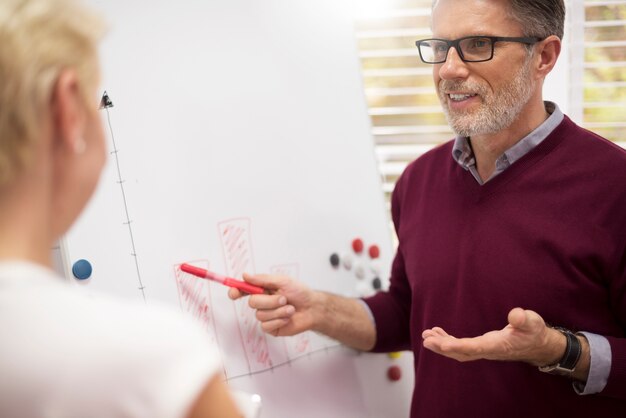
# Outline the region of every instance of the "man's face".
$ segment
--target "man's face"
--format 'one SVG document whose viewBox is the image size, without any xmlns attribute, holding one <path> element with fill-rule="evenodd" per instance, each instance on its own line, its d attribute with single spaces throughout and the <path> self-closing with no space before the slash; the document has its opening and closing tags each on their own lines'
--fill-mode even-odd
<svg viewBox="0 0 626 418">
<path fill-rule="evenodd" d="M 524 115 L 523 111 L 536 89 L 537 85 L 532 76 L 532 62 L 524 45 L 517 43 L 496 43 L 493 59 L 485 62 L 471 63 L 462 62 L 456 50 L 451 48 L 446 62 L 434 65 L 434 79 L 438 94 L 448 121 L 454 131 L 461 136 L 472 136 L 484 134 L 493 134 L 507 128 L 520 117 Z M 507 36 L 523 36 L 520 25 L 506 15 L 507 0 L 439 0 L 433 11 L 433 34 L 435 38 L 441 38 L 450 40 L 472 35 Z"/>
</svg>

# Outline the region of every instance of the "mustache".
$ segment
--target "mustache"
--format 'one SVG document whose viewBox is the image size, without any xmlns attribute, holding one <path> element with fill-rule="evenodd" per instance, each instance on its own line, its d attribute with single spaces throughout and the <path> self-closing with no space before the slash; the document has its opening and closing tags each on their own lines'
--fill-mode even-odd
<svg viewBox="0 0 626 418">
<path fill-rule="evenodd" d="M 458 91 L 469 92 L 480 95 L 484 95 L 487 91 L 486 87 L 478 83 L 469 82 L 465 81 L 451 80 L 441 80 L 438 87 L 440 92 L 454 91 Z"/>
</svg>

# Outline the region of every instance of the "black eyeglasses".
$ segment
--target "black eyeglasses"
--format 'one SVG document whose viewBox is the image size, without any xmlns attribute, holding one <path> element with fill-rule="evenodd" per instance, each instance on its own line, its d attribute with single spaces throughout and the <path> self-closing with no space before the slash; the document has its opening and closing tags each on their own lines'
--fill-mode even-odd
<svg viewBox="0 0 626 418">
<path fill-rule="evenodd" d="M 492 60 L 494 53 L 494 47 L 497 42 L 514 42 L 532 45 L 542 40 L 542 38 L 534 37 L 506 37 L 484 36 L 468 36 L 454 40 L 436 39 L 425 39 L 416 41 L 416 45 L 419 51 L 420 57 L 424 63 L 433 64 L 445 63 L 449 49 L 454 47 L 462 61 L 467 62 L 482 62 Z"/>
</svg>

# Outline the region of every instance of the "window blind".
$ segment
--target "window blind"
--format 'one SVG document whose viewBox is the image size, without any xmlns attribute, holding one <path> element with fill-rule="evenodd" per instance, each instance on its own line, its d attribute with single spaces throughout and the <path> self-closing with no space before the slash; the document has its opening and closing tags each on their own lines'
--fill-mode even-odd
<svg viewBox="0 0 626 418">
<path fill-rule="evenodd" d="M 573 58 L 571 68 L 572 109 L 580 115 L 583 126 L 617 143 L 626 148 L 626 1 L 607 1 L 587 0 L 583 2 L 570 0 L 570 8 L 572 12 L 571 27 L 572 41 L 570 46 Z"/>
<path fill-rule="evenodd" d="M 393 9 L 383 10 L 371 17 L 358 19 L 355 26 L 366 96 L 380 171 L 383 178 L 383 190 L 388 201 L 396 180 L 408 163 L 433 147 L 450 139 L 452 135 L 441 109 L 432 80 L 432 66 L 421 63 L 414 40 L 430 36 L 430 26 L 431 0 L 401 0 L 393 2 Z"/>
</svg>

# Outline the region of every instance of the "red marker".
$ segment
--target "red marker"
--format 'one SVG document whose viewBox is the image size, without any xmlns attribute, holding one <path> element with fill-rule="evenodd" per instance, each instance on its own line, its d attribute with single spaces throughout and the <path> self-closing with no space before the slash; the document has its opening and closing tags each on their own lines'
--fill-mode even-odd
<svg viewBox="0 0 626 418">
<path fill-rule="evenodd" d="M 230 287 L 233 287 L 250 294 L 264 294 L 264 289 L 260 287 L 252 285 L 246 282 L 238 280 L 217 274 L 198 267 L 183 263 L 180 267 L 182 271 L 199 277 L 216 281 Z"/>
</svg>

